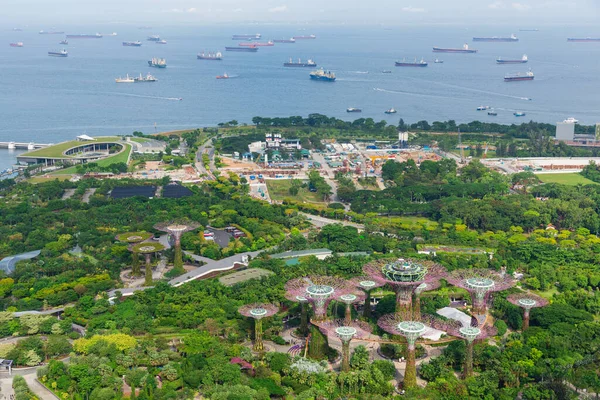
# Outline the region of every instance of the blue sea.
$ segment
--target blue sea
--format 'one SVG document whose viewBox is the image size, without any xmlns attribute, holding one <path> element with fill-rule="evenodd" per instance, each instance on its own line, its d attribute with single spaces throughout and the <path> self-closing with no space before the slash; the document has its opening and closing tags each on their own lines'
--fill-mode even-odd
<svg viewBox="0 0 600 400">
<path fill-rule="evenodd" d="M 600 43 L 568 43 L 565 38 L 593 36 L 599 33 L 580 27 L 540 27 L 538 32 L 520 32 L 516 26 L 434 26 L 373 27 L 270 25 L 179 27 L 156 27 L 149 31 L 130 26 L 109 26 L 56 27 L 68 33 L 119 33 L 99 39 L 70 39 L 68 46 L 58 45 L 63 35 L 39 35 L 38 31 L 49 27 L 32 27 L 16 33 L 11 27 L 0 27 L 0 141 L 55 143 L 86 133 L 91 136 L 130 133 L 136 130 L 147 133 L 212 125 L 231 120 L 250 123 L 253 116 L 284 116 L 320 113 L 348 120 L 364 117 L 396 124 L 401 117 L 408 122 L 454 119 L 460 122 L 479 120 L 515 123 L 531 120 L 553 123 L 573 116 L 586 125 L 600 122 L 600 80 L 597 75 L 600 62 Z M 274 47 L 263 47 L 256 53 L 225 52 L 223 47 L 237 45 L 230 35 L 260 32 L 265 40 L 315 34 L 316 40 L 299 40 L 294 44 L 276 43 Z M 310 81 L 310 68 L 285 68 L 282 64 L 290 58 L 315 59 L 319 66 L 336 73 L 337 81 L 333 83 Z M 465 43 L 480 51 L 476 54 L 432 54 L 432 46 L 460 47 Z M 116 84 L 115 77 L 149 73 L 157 77 L 156 83 Z M 508 36 L 514 32 L 521 40 L 516 43 L 498 43 L 472 42 L 472 36 Z M 535 81 L 504 83 L 505 73 L 527 72 L 530 67 L 535 74 Z M 394 68 L 394 60 L 422 58 L 431 63 L 425 68 Z M 529 57 L 529 64 L 495 65 L 495 58 L 520 58 L 524 53 Z M 223 61 L 196 60 L 196 54 L 203 51 L 222 51 Z M 169 66 L 165 69 L 148 68 L 147 61 L 153 57 L 165 57 Z M 12 164 L 15 155 L 0 149 L 0 170 Z M 69 58 L 48 57 L 47 52 L 65 47 L 69 52 Z M 162 46 L 145 40 L 154 33 L 169 42 Z M 475 109 L 482 105 L 493 107 L 498 113 L 497 118 Z M 142 47 L 122 47 L 122 41 L 143 41 Z M 362 114 L 347 114 L 346 107 L 362 108 Z M 9 42 L 24 41 L 24 48 L 10 48 Z M 399 111 L 394 116 L 383 113 L 392 106 Z M 232 77 L 227 80 L 216 80 L 215 76 L 225 73 Z M 525 111 L 526 117 L 513 117 L 515 111 Z M 443 64 L 432 63 L 436 57 L 444 60 Z"/>
</svg>

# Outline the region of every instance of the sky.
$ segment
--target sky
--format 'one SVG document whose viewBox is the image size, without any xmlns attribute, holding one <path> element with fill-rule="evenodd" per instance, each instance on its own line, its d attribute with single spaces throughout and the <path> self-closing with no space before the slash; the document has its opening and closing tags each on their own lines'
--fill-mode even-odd
<svg viewBox="0 0 600 400">
<path fill-rule="evenodd" d="M 138 0 L 0 0 L 2 7 L 0 22 L 4 25 L 51 23 L 55 25 L 94 23 L 149 23 L 196 24 L 257 22 L 274 23 L 329 23 L 352 24 L 410 24 L 427 23 L 450 24 L 499 24 L 528 23 L 533 26 L 567 23 L 594 23 L 600 16 L 600 0 L 378 0 L 372 1 L 354 0 Z"/>
</svg>

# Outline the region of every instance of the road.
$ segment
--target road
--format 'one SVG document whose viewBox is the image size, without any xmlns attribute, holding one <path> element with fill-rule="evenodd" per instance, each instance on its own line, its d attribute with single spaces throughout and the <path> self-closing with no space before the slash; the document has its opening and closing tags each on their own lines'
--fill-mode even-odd
<svg viewBox="0 0 600 400">
<path fill-rule="evenodd" d="M 209 138 L 199 147 L 196 156 L 196 167 L 201 174 L 206 174 L 209 178 L 214 179 L 214 175 L 217 171 L 216 167 L 214 163 L 214 148 L 212 145 L 212 140 Z M 202 154 L 207 153 L 209 157 L 209 166 L 210 172 L 206 170 L 206 169 L 202 161 Z"/>
<path fill-rule="evenodd" d="M 337 220 L 300 212 L 300 214 L 304 216 L 315 226 L 319 228 L 329 224 L 341 224 L 345 226 L 352 226 L 356 228 L 360 231 L 364 230 L 364 224 L 361 224 L 350 222 L 343 220 Z"/>
</svg>

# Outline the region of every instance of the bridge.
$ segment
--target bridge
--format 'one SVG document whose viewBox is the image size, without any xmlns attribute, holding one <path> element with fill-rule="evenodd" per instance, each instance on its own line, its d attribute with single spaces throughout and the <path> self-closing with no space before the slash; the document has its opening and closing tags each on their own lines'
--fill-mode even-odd
<svg viewBox="0 0 600 400">
<path fill-rule="evenodd" d="M 0 148 L 5 148 L 10 150 L 19 149 L 33 150 L 37 149 L 44 148 L 51 146 L 53 144 L 47 144 L 28 142 L 27 143 L 23 142 L 14 142 L 10 141 L 12 142 L 0 142 Z"/>
</svg>

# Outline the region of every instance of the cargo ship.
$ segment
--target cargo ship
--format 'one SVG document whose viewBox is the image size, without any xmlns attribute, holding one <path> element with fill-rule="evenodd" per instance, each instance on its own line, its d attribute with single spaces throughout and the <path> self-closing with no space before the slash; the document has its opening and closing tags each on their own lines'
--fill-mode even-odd
<svg viewBox="0 0 600 400">
<path fill-rule="evenodd" d="M 48 54 L 49 56 L 56 57 L 68 57 L 68 53 L 65 49 L 58 51 L 49 51 Z"/>
<path fill-rule="evenodd" d="M 273 40 L 273 42 L 278 43 L 294 43 L 297 41 L 293 38 L 289 38 L 291 39 L 277 39 Z"/>
<path fill-rule="evenodd" d="M 14 43 L 10 43 L 9 46 L 12 47 L 23 47 L 24 45 L 24 43 L 22 42 L 18 42 Z"/>
<path fill-rule="evenodd" d="M 225 73 L 222 75 L 216 76 L 216 79 L 229 79 L 229 75 L 226 73 Z"/>
<path fill-rule="evenodd" d="M 269 41 L 267 42 L 245 42 L 239 43 L 239 46 L 246 47 L 269 47 L 274 46 L 274 42 L 273 41 Z"/>
<path fill-rule="evenodd" d="M 159 36 L 157 35 L 152 35 L 147 37 L 147 41 L 150 41 L 157 42 L 161 40 Z"/>
<path fill-rule="evenodd" d="M 600 38 L 595 38 L 587 37 L 585 38 L 567 38 L 567 41 L 570 42 L 600 42 Z"/>
<path fill-rule="evenodd" d="M 262 35 L 258 33 L 254 34 L 235 34 L 232 36 L 232 40 L 238 40 L 243 39 L 250 40 L 257 39 L 255 40 L 261 39 L 261 37 Z"/>
<path fill-rule="evenodd" d="M 525 81 L 534 80 L 534 75 L 532 71 L 531 70 L 524 74 L 520 73 L 513 74 L 509 74 L 504 77 L 504 81 L 506 82 L 521 81 Z"/>
<path fill-rule="evenodd" d="M 478 51 L 479 50 L 471 49 L 469 48 L 468 44 L 465 43 L 462 48 L 449 48 L 433 47 L 433 52 L 450 53 L 477 53 Z"/>
<path fill-rule="evenodd" d="M 59 44 L 64 45 L 68 45 L 68 40 L 64 39 L 60 41 Z"/>
<path fill-rule="evenodd" d="M 256 52 L 258 51 L 258 47 L 254 46 L 248 46 L 246 47 L 225 47 L 226 52 L 227 51 L 246 52 Z"/>
<path fill-rule="evenodd" d="M 141 41 L 125 41 L 121 43 L 123 44 L 121 45 L 128 47 L 141 47 L 142 45 Z"/>
<path fill-rule="evenodd" d="M 115 32 L 111 32 L 113 33 L 107 33 L 109 34 L 100 33 L 104 36 L 117 36 L 117 33 Z"/>
<path fill-rule="evenodd" d="M 540 30 L 536 28 L 531 28 L 533 29 L 519 29 L 519 31 L 524 32 L 536 32 Z"/>
<path fill-rule="evenodd" d="M 501 59 L 499 56 L 496 60 L 496 63 L 499 64 L 519 64 L 526 63 L 528 62 L 528 58 L 527 55 L 524 54 L 521 59 Z"/>
<path fill-rule="evenodd" d="M 134 82 L 138 83 L 141 82 L 156 82 L 157 80 L 155 77 L 148 73 L 145 77 L 140 73 L 139 77 L 134 78 Z"/>
<path fill-rule="evenodd" d="M 395 64 L 396 67 L 427 67 L 428 63 L 422 59 L 419 61 L 415 58 L 413 62 L 407 61 L 406 62 L 404 58 L 402 61 L 396 61 Z"/>
<path fill-rule="evenodd" d="M 38 32 L 40 33 L 39 34 L 51 35 L 56 34 L 63 34 L 66 32 L 62 31 L 46 31 L 42 30 Z"/>
<path fill-rule="evenodd" d="M 118 83 L 133 83 L 134 81 L 134 79 L 127 74 L 125 78 L 120 77 L 115 79 L 115 82 Z"/>
<path fill-rule="evenodd" d="M 351 108 L 347 108 L 346 111 L 348 113 L 358 113 L 362 112 L 362 110 L 358 108 L 349 107 Z"/>
<path fill-rule="evenodd" d="M 517 42 L 520 40 L 513 34 L 512 33 L 510 37 L 499 37 L 495 36 L 491 37 L 473 37 L 473 41 L 480 42 Z"/>
<path fill-rule="evenodd" d="M 286 67 L 315 67 L 318 65 L 312 59 L 308 59 L 306 62 L 302 62 L 299 58 L 297 62 L 294 62 L 290 57 L 289 61 L 282 64 Z"/>
<path fill-rule="evenodd" d="M 163 58 L 153 58 L 147 62 L 150 67 L 159 68 L 166 68 L 167 66 L 166 60 Z"/>
<path fill-rule="evenodd" d="M 293 36 L 293 39 L 298 40 L 315 39 L 316 39 L 316 36 L 313 34 L 309 35 L 307 35 Z"/>
<path fill-rule="evenodd" d="M 334 73 L 329 71 L 325 72 L 322 67 L 321 69 L 314 71 L 310 73 L 310 79 L 315 80 L 325 81 L 332 82 L 336 80 L 336 77 Z"/>
<path fill-rule="evenodd" d="M 197 54 L 197 59 L 202 60 L 222 60 L 222 53 L 220 52 L 212 53 L 214 52 L 207 52 L 209 53 L 204 52 L 203 53 Z"/>
<path fill-rule="evenodd" d="M 70 34 L 66 35 L 66 38 L 81 39 L 98 39 L 103 37 L 101 34 L 97 33 L 95 34 Z"/>
</svg>

